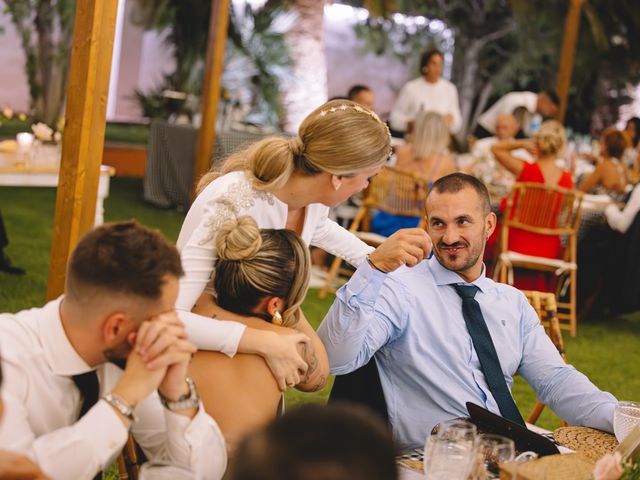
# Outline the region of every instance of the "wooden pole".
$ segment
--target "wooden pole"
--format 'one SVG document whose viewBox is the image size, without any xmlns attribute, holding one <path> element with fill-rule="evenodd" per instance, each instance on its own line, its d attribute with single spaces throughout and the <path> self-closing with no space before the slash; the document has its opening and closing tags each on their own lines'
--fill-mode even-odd
<svg viewBox="0 0 640 480">
<path fill-rule="evenodd" d="M 106 109 L 118 0 L 79 0 L 76 4 L 65 117 L 67 125 L 65 129 L 55 211 L 53 236 L 48 275 L 47 300 L 53 299 L 63 293 L 67 260 L 82 234 L 93 227 L 106 123 Z"/>
<path fill-rule="evenodd" d="M 557 120 L 563 123 L 567 108 L 568 96 L 573 69 L 582 7 L 586 0 L 570 0 L 570 6 L 566 17 L 559 69 L 556 82 L 556 89 L 560 100 L 560 104 L 556 116 Z"/>
<path fill-rule="evenodd" d="M 212 0 L 208 42 L 203 83 L 201 126 L 199 130 L 193 172 L 193 184 L 192 197 L 195 197 L 195 187 L 200 177 L 210 169 L 215 143 L 215 131 L 221 87 L 221 78 L 224 62 L 225 45 L 227 37 L 230 0 Z"/>
</svg>

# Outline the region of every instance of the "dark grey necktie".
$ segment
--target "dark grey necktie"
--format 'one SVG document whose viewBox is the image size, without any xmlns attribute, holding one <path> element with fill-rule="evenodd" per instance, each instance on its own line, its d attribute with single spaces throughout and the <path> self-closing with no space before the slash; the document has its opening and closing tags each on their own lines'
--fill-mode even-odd
<svg viewBox="0 0 640 480">
<path fill-rule="evenodd" d="M 481 365 L 486 381 L 503 417 L 524 426 L 525 423 L 509 391 L 502 371 L 497 353 L 478 302 L 474 298 L 479 288 L 474 285 L 468 285 L 452 284 L 456 291 L 462 299 L 462 311 L 465 322 Z"/>
</svg>

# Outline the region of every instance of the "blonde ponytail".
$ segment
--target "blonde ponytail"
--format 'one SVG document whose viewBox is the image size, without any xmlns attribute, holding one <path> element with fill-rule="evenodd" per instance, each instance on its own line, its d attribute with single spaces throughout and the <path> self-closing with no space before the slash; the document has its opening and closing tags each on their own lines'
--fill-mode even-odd
<svg viewBox="0 0 640 480">
<path fill-rule="evenodd" d="M 346 100 L 334 100 L 319 107 L 308 115 L 300 126 L 297 137 L 287 139 L 280 137 L 268 137 L 241 151 L 231 155 L 225 162 L 220 171 L 213 171 L 204 175 L 199 182 L 197 189 L 198 193 L 219 176 L 236 171 L 246 171 L 255 189 L 270 191 L 283 187 L 294 172 L 301 175 L 313 175 L 323 172 L 341 176 L 346 176 L 368 171 L 385 163 L 391 152 L 389 129 L 375 113 L 357 103 Z"/>
</svg>

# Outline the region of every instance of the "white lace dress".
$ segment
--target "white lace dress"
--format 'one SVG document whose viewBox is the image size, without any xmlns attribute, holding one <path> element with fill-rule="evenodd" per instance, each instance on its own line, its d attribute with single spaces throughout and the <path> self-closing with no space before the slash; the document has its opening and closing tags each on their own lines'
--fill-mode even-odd
<svg viewBox="0 0 640 480">
<path fill-rule="evenodd" d="M 217 254 L 215 240 L 218 228 L 228 220 L 245 215 L 253 216 L 260 228 L 285 228 L 288 212 L 288 206 L 270 193 L 254 189 L 244 172 L 232 172 L 216 179 L 200 193 L 191 207 L 183 224 L 177 243 L 185 274 L 180 281 L 180 291 L 176 305 L 181 317 L 186 323 L 190 338 L 200 349 L 219 350 L 231 355 L 235 354 L 239 340 L 245 327 L 234 322 L 221 322 L 189 313 L 196 301 L 205 289 L 212 291 L 211 286 Z M 340 257 L 355 266 L 359 265 L 373 249 L 346 230 L 328 218 L 329 207 L 321 204 L 307 205 L 301 237 L 307 244 L 317 246 L 332 254 Z"/>
</svg>

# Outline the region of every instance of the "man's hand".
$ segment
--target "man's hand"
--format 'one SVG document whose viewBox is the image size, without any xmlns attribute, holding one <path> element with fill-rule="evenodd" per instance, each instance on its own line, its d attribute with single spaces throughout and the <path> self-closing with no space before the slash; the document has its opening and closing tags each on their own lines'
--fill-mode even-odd
<svg viewBox="0 0 640 480">
<path fill-rule="evenodd" d="M 298 353 L 297 346 L 302 343 L 309 345 L 310 341 L 309 337 L 302 333 L 282 336 L 272 331 L 268 331 L 251 328 L 247 328 L 241 339 L 238 350 L 244 353 L 253 353 L 262 356 L 270 369 L 281 391 L 285 391 L 288 386 L 293 386 L 298 384 L 307 371 L 308 365 Z"/>
<path fill-rule="evenodd" d="M 373 252 L 369 256 L 369 260 L 373 267 L 385 273 L 391 272 L 404 265 L 411 267 L 416 265 L 421 261 L 429 256 L 432 250 L 432 243 L 428 234 L 423 230 L 418 228 L 399 230 L 393 234 L 386 240 Z"/>
<path fill-rule="evenodd" d="M 48 480 L 48 477 L 41 471 L 39 467 L 26 457 L 13 452 L 0 450 L 0 480 Z"/>
</svg>

